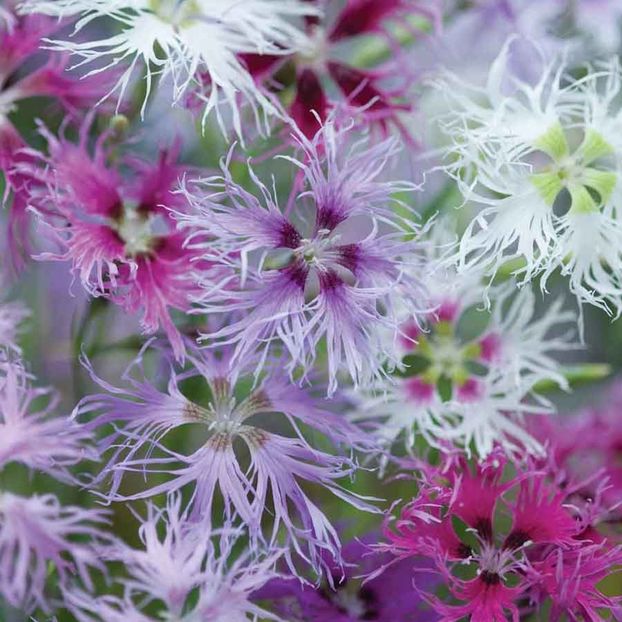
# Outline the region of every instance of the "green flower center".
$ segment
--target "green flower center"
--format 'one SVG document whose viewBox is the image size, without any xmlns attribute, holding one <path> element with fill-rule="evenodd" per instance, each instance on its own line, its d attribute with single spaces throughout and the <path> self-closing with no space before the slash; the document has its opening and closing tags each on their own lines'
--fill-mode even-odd
<svg viewBox="0 0 622 622">
<path fill-rule="evenodd" d="M 546 203 L 552 207 L 561 192 L 566 189 L 570 196 L 570 211 L 574 213 L 587 213 L 599 211 L 604 204 L 609 200 L 617 182 L 617 177 L 615 171 L 603 169 L 602 160 L 613 154 L 614 150 L 599 133 L 591 129 L 587 130 L 580 145 L 571 153 L 566 134 L 558 122 L 535 142 L 536 148 L 548 155 L 551 161 L 544 169 L 532 175 L 531 180 Z"/>
</svg>

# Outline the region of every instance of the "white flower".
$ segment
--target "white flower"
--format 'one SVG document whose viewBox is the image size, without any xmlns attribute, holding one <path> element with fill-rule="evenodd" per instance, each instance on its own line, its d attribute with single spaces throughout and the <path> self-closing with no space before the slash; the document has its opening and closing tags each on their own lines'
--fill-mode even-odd
<svg viewBox="0 0 622 622">
<path fill-rule="evenodd" d="M 596 68 L 589 68 L 586 77 L 577 79 L 564 75 L 564 66 L 559 59 L 547 65 L 535 86 L 512 77 L 508 66 L 510 40 L 492 66 L 486 86 L 482 88 L 463 85 L 457 77 L 449 77 L 440 85 L 453 105 L 443 126 L 453 143 L 447 152 L 452 161 L 445 168 L 458 183 L 465 201 L 479 206 L 480 210 L 464 232 L 455 258 L 462 269 L 479 266 L 491 276 L 510 258 L 520 258 L 523 264 L 517 272 L 525 282 L 543 275 L 540 284 L 544 290 L 549 274 L 558 269 L 569 277 L 571 290 L 581 301 L 596 305 L 611 313 L 622 311 L 622 282 L 619 276 L 622 265 L 622 230 L 619 224 L 622 205 L 622 189 L 619 182 L 622 163 L 622 116 L 620 112 L 620 68 L 615 59 Z"/>
<path fill-rule="evenodd" d="M 562 310 L 562 301 L 558 300 L 541 314 L 536 309 L 536 295 L 527 287 L 517 290 L 515 281 L 492 287 L 483 285 L 482 273 L 470 272 L 463 279 L 431 258 L 430 266 L 437 266 L 428 279 L 430 291 L 434 292 L 435 311 L 430 314 L 423 330 L 412 322 L 406 322 L 401 326 L 402 366 L 393 377 L 379 381 L 355 395 L 356 409 L 352 418 L 374 424 L 376 437 L 388 448 L 402 436 L 408 451 L 415 447 L 419 435 L 431 446 L 443 447 L 450 443 L 473 449 L 483 458 L 497 442 L 510 451 L 537 451 L 540 447 L 521 426 L 523 414 L 542 413 L 550 409 L 534 390 L 539 382 L 553 382 L 566 389 L 567 383 L 553 354 L 574 348 L 576 314 Z M 486 296 L 492 300 L 491 310 L 484 309 L 481 302 Z"/>
<path fill-rule="evenodd" d="M 108 63 L 92 70 L 89 75 L 122 65 L 124 69 L 113 90 L 122 98 L 137 65 L 145 65 L 146 103 L 155 76 L 171 78 L 173 85 L 173 103 L 179 103 L 190 90 L 204 102 L 203 124 L 212 110 L 216 112 L 221 128 L 225 125 L 220 104 L 225 103 L 231 110 L 234 129 L 241 136 L 239 98 L 250 103 L 257 118 L 260 108 L 266 114 L 278 114 L 276 104 L 259 89 L 240 56 L 244 54 L 288 55 L 302 49 L 307 43 L 307 37 L 292 20 L 318 13 L 313 4 L 299 0 L 26 0 L 21 6 L 22 11 L 61 17 L 78 17 L 73 34 L 81 33 L 80 40 L 56 40 L 51 42 L 53 48 L 71 52 L 80 59 L 78 66 L 105 59 Z M 89 39 L 84 27 L 97 18 L 110 18 L 122 28 L 118 33 L 104 39 Z"/>
</svg>

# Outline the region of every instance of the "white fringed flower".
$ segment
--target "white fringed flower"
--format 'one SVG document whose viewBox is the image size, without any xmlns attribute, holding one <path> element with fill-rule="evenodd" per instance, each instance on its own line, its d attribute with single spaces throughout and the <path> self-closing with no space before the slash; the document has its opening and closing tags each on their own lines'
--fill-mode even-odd
<svg viewBox="0 0 622 622">
<path fill-rule="evenodd" d="M 509 258 L 520 258 L 524 265 L 518 272 L 525 282 L 541 275 L 540 285 L 545 289 L 548 276 L 557 269 L 569 277 L 571 290 L 581 302 L 588 302 L 618 316 L 622 308 L 622 229 L 620 223 L 622 188 L 619 182 L 622 163 L 622 115 L 620 111 L 620 69 L 617 59 L 588 70 L 586 77 L 577 79 L 565 75 L 563 63 L 557 60 L 547 65 L 535 86 L 511 76 L 508 60 L 512 43 L 511 39 L 493 64 L 485 88 L 466 86 L 454 75 L 439 83 L 452 104 L 443 128 L 453 142 L 447 153 L 452 160 L 445 168 L 458 183 L 465 200 L 481 208 L 462 236 L 456 258 L 461 268 L 481 267 L 492 277 Z"/>
<path fill-rule="evenodd" d="M 122 98 L 137 65 L 145 65 L 146 101 L 155 76 L 171 78 L 173 85 L 173 103 L 178 103 L 191 91 L 204 102 L 203 124 L 211 112 L 215 110 L 220 126 L 224 126 L 221 104 L 225 104 L 231 111 L 234 129 L 240 136 L 242 131 L 239 110 L 240 99 L 249 102 L 257 118 L 260 110 L 269 115 L 278 112 L 273 102 L 259 89 L 240 56 L 247 53 L 253 54 L 285 55 L 294 53 L 307 44 L 307 38 L 295 23 L 296 19 L 318 13 L 314 4 L 297 0 L 26 0 L 22 5 L 22 11 L 77 19 L 74 34 L 80 32 L 80 40 L 56 40 L 51 42 L 54 49 L 70 52 L 80 59 L 78 66 L 104 60 L 104 65 L 97 65 L 90 74 L 121 66 L 123 70 L 113 90 Z M 97 18 L 108 18 L 121 26 L 118 33 L 104 39 L 90 39 L 85 27 Z"/>
<path fill-rule="evenodd" d="M 355 419 L 364 421 L 373 426 L 377 437 L 388 448 L 402 438 L 408 452 L 415 447 L 418 435 L 430 445 L 442 448 L 448 445 L 457 445 L 485 457 L 497 443 L 510 452 L 536 452 L 541 448 L 522 426 L 523 415 L 548 412 L 551 406 L 534 391 L 540 382 L 553 382 L 566 390 L 567 384 L 554 354 L 575 348 L 576 315 L 563 309 L 561 300 L 557 300 L 542 313 L 537 308 L 537 298 L 529 287 L 517 288 L 514 280 L 487 288 L 480 273 L 473 271 L 460 276 L 452 269 L 438 267 L 438 257 L 429 258 L 428 289 L 434 292 L 433 301 L 436 310 L 429 314 L 422 328 L 411 321 L 405 321 L 397 338 L 401 346 L 401 366 L 392 377 L 378 381 L 355 395 Z M 491 300 L 491 310 L 483 308 L 481 300 L 487 297 Z M 431 252 L 442 247 L 430 245 Z"/>
</svg>

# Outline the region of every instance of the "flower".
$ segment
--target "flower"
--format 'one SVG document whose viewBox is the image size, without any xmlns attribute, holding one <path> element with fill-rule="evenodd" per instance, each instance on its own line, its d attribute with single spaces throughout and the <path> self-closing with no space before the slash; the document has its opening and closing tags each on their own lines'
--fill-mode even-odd
<svg viewBox="0 0 622 622">
<path fill-rule="evenodd" d="M 177 231 L 168 209 L 184 209 L 184 198 L 174 192 L 179 177 L 190 169 L 177 163 L 180 145 L 161 150 L 156 160 L 150 163 L 138 157 L 125 158 L 132 175 L 128 180 L 109 159 L 112 148 L 110 132 L 99 135 L 91 155 L 88 143 L 91 118 L 82 125 L 78 144 L 53 136 L 49 131 L 41 129 L 49 145 L 50 157 L 38 153 L 38 158 L 46 166 L 31 172 L 39 177 L 42 187 L 31 193 L 31 200 L 62 251 L 40 253 L 41 259 L 71 262 L 73 271 L 91 296 L 103 296 L 122 306 L 127 313 L 136 313 L 142 309 L 142 327 L 145 332 L 152 333 L 162 327 L 170 341 L 176 356 L 182 359 L 184 351 L 183 339 L 171 316 L 171 308 L 187 311 L 191 306 L 190 297 L 197 289 L 190 272 L 198 255 L 184 246 L 185 236 Z"/>
<path fill-rule="evenodd" d="M 291 536 L 292 548 L 285 554 L 299 553 L 313 564 L 320 564 L 319 551 L 326 550 L 336 557 L 340 548 L 337 533 L 325 515 L 304 490 L 303 483 L 317 484 L 360 510 L 376 511 L 367 500 L 345 490 L 338 482 L 355 471 L 354 461 L 312 447 L 301 432 L 300 425 L 308 426 L 338 441 L 363 442 L 362 436 L 356 429 L 325 409 L 297 386 L 288 384 L 279 373 L 279 367 L 250 390 L 242 388 L 249 372 L 242 370 L 239 383 L 229 370 L 229 361 L 204 352 L 200 357 L 190 356 L 195 368 L 179 375 L 171 369 L 165 393 L 145 381 L 130 380 L 131 389 L 116 388 L 98 378 L 90 368 L 92 378 L 111 393 L 86 397 L 78 407 L 78 416 L 98 415 L 87 424 L 88 429 L 96 429 L 115 423 L 114 432 L 100 440 L 100 451 L 110 451 L 110 457 L 96 483 L 110 475 L 112 488 L 105 496 L 110 501 L 141 499 L 186 488 L 193 490 L 189 502 L 192 519 L 211 524 L 215 498 L 223 498 L 225 516 L 232 520 L 235 512 L 249 529 L 253 547 L 264 541 L 275 542 L 281 527 Z M 168 474 L 164 482 L 148 484 L 137 492 L 125 492 L 120 488 L 124 475 L 131 472 Z M 206 406 L 190 400 L 180 391 L 179 380 L 195 377 L 204 383 L 210 397 Z M 168 442 L 167 434 L 183 426 L 195 430 L 193 448 L 188 453 Z M 261 422 L 270 413 L 279 413 L 294 433 L 292 437 L 270 432 Z M 266 538 L 268 506 L 273 517 L 271 531 Z"/>
<path fill-rule="evenodd" d="M 57 574 L 60 585 L 66 587 L 75 573 L 88 585 L 92 587 L 89 575 L 89 568 L 103 568 L 100 560 L 89 540 L 102 540 L 104 536 L 100 526 L 105 516 L 104 511 L 86 509 L 75 506 L 63 506 L 54 495 L 48 494 L 23 497 L 6 492 L 0 492 L 0 593 L 11 605 L 31 611 L 37 607 L 49 610 L 45 589 L 51 564 Z"/>
<path fill-rule="evenodd" d="M 435 2 L 412 0 L 349 0 L 333 18 L 306 20 L 308 40 L 297 54 L 270 56 L 244 55 L 244 60 L 254 77 L 261 83 L 284 90 L 291 86 L 295 92 L 288 108 L 290 115 L 305 136 L 310 140 L 329 116 L 332 105 L 328 92 L 335 91 L 345 100 L 345 109 L 357 110 L 365 123 L 378 125 L 385 132 L 392 123 L 407 137 L 408 133 L 398 118 L 398 113 L 410 110 L 412 106 L 408 92 L 413 80 L 398 58 L 372 69 L 343 61 L 343 48 L 356 42 L 357 38 L 372 35 L 387 39 L 393 52 L 399 49 L 399 42 L 388 24 L 404 23 L 415 16 L 431 21 L 438 27 L 440 20 L 440 9 Z M 292 73 L 293 84 L 283 83 L 281 77 Z"/>
<path fill-rule="evenodd" d="M 0 468 L 11 462 L 19 462 L 32 469 L 36 469 L 50 474 L 56 478 L 68 481 L 74 481 L 67 468 L 93 456 L 86 443 L 89 438 L 89 433 L 69 418 L 52 416 L 58 400 L 55 394 L 48 388 L 36 388 L 31 385 L 32 378 L 26 371 L 21 363 L 9 360 L 0 362 Z M 42 406 L 36 406 L 42 398 L 48 402 Z"/>
<path fill-rule="evenodd" d="M 30 315 L 30 311 L 23 305 L 19 302 L 12 301 L 0 303 L 0 348 L 19 354 L 20 350 L 18 343 L 18 336 L 21 330 L 21 325 Z"/>
<path fill-rule="evenodd" d="M 295 182 L 288 210 L 282 211 L 270 190 L 251 172 L 252 178 L 261 195 L 261 200 L 236 183 L 229 172 L 230 156 L 223 166 L 223 177 L 196 181 L 203 190 L 186 193 L 195 211 L 176 215 L 181 226 L 212 232 L 217 239 L 205 245 L 210 253 L 217 247 L 225 264 L 235 269 L 241 281 L 234 289 L 234 275 L 219 282 L 203 274 L 204 293 L 197 301 L 204 312 L 230 318 L 221 329 L 203 336 L 214 343 L 235 344 L 234 363 L 245 360 L 261 347 L 260 367 L 271 344 L 278 338 L 290 357 L 289 374 L 300 368 L 307 375 L 315 360 L 319 343 L 326 343 L 330 395 L 337 389 L 339 372 L 345 369 L 357 386 L 383 374 L 383 364 L 391 362 L 391 352 L 380 335 L 396 325 L 394 299 L 401 292 L 410 300 L 413 318 L 426 301 L 417 278 L 406 277 L 404 267 L 408 262 L 417 264 L 412 222 L 395 216 L 392 193 L 414 189 L 410 184 L 379 180 L 378 176 L 398 150 L 392 138 L 371 146 L 364 138 L 348 148 L 348 128 L 337 128 L 332 120 L 310 141 L 298 132 L 295 137 L 304 153 L 304 160 L 287 159 L 301 170 L 303 189 Z M 309 214 L 314 214 L 315 222 L 309 222 Z M 199 250 L 202 244 L 189 244 Z"/>
<path fill-rule="evenodd" d="M 75 31 L 81 33 L 83 41 L 55 40 L 50 42 L 54 49 L 68 51 L 79 59 L 78 65 L 88 64 L 104 59 L 107 63 L 92 69 L 89 75 L 97 74 L 112 67 L 123 66 L 123 72 L 113 89 L 123 98 L 134 70 L 139 64 L 145 67 L 146 90 L 143 111 L 156 76 L 172 79 L 172 99 L 175 104 L 191 90 L 204 100 L 204 122 L 213 110 L 224 129 L 222 102 L 232 112 L 234 130 L 241 136 L 242 130 L 238 101 L 240 97 L 251 105 L 255 114 L 261 109 L 266 113 L 278 114 L 276 106 L 255 84 L 239 55 L 246 53 L 284 55 L 297 52 L 306 41 L 306 37 L 291 20 L 319 14 L 314 4 L 298 0 L 182 0 L 132 1 L 112 0 L 28 0 L 22 4 L 22 10 L 46 15 L 77 18 Z M 117 34 L 100 40 L 85 32 L 86 25 L 101 18 L 112 20 L 122 28 Z M 202 94 L 200 85 L 208 81 L 209 91 Z"/>
<path fill-rule="evenodd" d="M 380 549 L 392 552 L 399 560 L 421 555 L 435 562 L 440 577 L 447 583 L 449 597 L 425 594 L 426 601 L 446 620 L 456 622 L 466 616 L 475 621 L 505 621 L 508 615 L 516 622 L 524 614 L 548 611 L 546 607 L 552 604 L 552 619 L 557 620 L 561 612 L 567 612 L 573 620 L 581 620 L 580 613 L 594 612 L 599 606 L 612 607 L 618 600 L 607 598 L 595 585 L 613 571 L 620 558 L 620 550 L 605 538 L 599 543 L 586 539 L 575 507 L 571 504 L 565 490 L 532 460 L 511 462 L 498 446 L 489 458 L 472 466 L 462 454 L 455 453 L 423 472 L 420 489 L 416 497 L 402 508 L 397 519 L 388 514 L 384 532 L 388 542 Z M 605 569 L 605 559 L 611 564 Z"/>
<path fill-rule="evenodd" d="M 390 554 L 374 552 L 372 547 L 376 540 L 373 533 L 360 538 L 349 542 L 343 548 L 344 567 L 330 566 L 331 574 L 319 586 L 301 582 L 299 578 L 286 575 L 274 578 L 253 594 L 253 600 L 265 603 L 269 609 L 288 622 L 308 622 L 312 620 L 323 620 L 327 622 L 355 622 L 362 620 L 381 622 L 406 622 L 415 619 L 421 622 L 436 620 L 436 616 L 420 598 L 418 590 L 436 587 L 436 578 L 423 573 L 415 574 L 412 560 L 403 560 L 395 563 Z M 387 564 L 381 573 L 377 570 Z"/>
<path fill-rule="evenodd" d="M 73 114 L 88 107 L 102 95 L 106 86 L 106 81 L 89 79 L 79 81 L 74 73 L 66 73 L 67 59 L 61 55 L 50 55 L 40 63 L 37 55 L 42 39 L 59 27 L 52 19 L 40 15 L 18 16 L 15 10 L 15 1 L 8 1 L 0 18 L 0 172 L 4 174 L 7 182 L 0 205 L 5 203 L 12 194 L 10 218 L 7 233 L 9 244 L 8 258 L 14 268 L 19 268 L 22 262 L 21 253 L 26 242 L 28 188 L 33 180 L 18 169 L 31 161 L 25 152 L 27 144 L 8 116 L 18 108 L 20 101 L 33 97 L 51 97 L 58 101 L 66 112 Z"/>
<path fill-rule="evenodd" d="M 428 274 L 425 282 L 434 309 L 419 325 L 406 319 L 396 333 L 401 363 L 393 375 L 369 385 L 354 395 L 353 419 L 370 423 L 388 450 L 401 435 L 408 451 L 414 448 L 418 434 L 434 446 L 447 449 L 447 442 L 456 443 L 485 457 L 499 442 L 509 451 L 541 451 L 541 446 L 522 426 L 523 415 L 548 413 L 552 409 L 534 390 L 540 381 L 550 381 L 566 389 L 567 384 L 552 353 L 574 349 L 573 330 L 560 332 L 559 327 L 575 320 L 575 314 L 562 310 L 561 298 L 541 315 L 536 310 L 536 295 L 527 287 L 517 290 L 514 280 L 491 288 L 483 286 L 481 273 L 473 272 L 461 275 L 439 264 L 438 250 L 448 245 L 435 243 L 429 246 Z M 491 300 L 492 310 L 477 306 L 485 296 Z M 443 223 L 438 223 L 432 242 L 436 242 Z M 477 327 L 469 331 L 464 328 L 469 322 Z M 410 312 L 406 304 L 405 317 Z"/>
<path fill-rule="evenodd" d="M 458 77 L 449 77 L 441 86 L 453 106 L 445 122 L 445 129 L 453 144 L 449 149 L 456 157 L 446 169 L 459 185 L 465 200 L 481 208 L 462 235 L 457 256 L 461 268 L 480 266 L 492 276 L 509 258 L 520 258 L 524 266 L 517 271 L 525 282 L 540 276 L 541 287 L 545 290 L 548 277 L 556 270 L 569 277 L 570 288 L 580 301 L 596 305 L 609 313 L 618 314 L 622 301 L 619 279 L 621 242 L 619 164 L 619 112 L 614 102 L 620 88 L 619 67 L 615 59 L 589 72 L 586 77 L 577 80 L 565 75 L 565 66 L 557 59 L 548 64 L 535 85 L 515 78 L 511 89 L 504 84 L 513 77 L 507 67 L 511 39 L 493 64 L 485 88 L 464 85 Z"/>
<path fill-rule="evenodd" d="M 104 599 L 101 609 L 83 601 L 79 594 L 70 599 L 71 609 L 77 609 L 78 620 L 113 620 L 130 603 L 141 603 L 141 610 L 151 603 L 160 607 L 155 619 L 174 619 L 183 622 L 206 620 L 213 622 L 241 622 L 251 619 L 276 619 L 250 600 L 250 595 L 276 575 L 274 565 L 283 553 L 283 549 L 274 549 L 261 554 L 256 554 L 247 549 L 239 555 L 234 555 L 234 547 L 242 535 L 242 530 L 228 527 L 212 532 L 206 531 L 204 524 L 189 521 L 179 495 L 168 496 L 164 511 L 149 503 L 146 517 L 142 519 L 139 531 L 142 547 L 135 549 L 119 541 L 101 549 L 107 561 L 121 562 L 128 575 L 122 581 L 124 592 L 122 600 Z M 193 593 L 197 598 L 189 605 Z M 96 615 L 89 619 L 89 612 Z"/>
</svg>

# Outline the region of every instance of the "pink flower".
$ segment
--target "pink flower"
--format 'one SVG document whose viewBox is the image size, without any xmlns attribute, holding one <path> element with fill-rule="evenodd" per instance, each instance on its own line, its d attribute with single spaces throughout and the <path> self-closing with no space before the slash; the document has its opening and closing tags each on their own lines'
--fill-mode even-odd
<svg viewBox="0 0 622 622">
<path fill-rule="evenodd" d="M 82 126 L 79 143 L 75 144 L 64 138 L 58 139 L 45 129 L 41 131 L 48 141 L 50 157 L 39 156 L 46 168 L 37 172 L 44 184 L 43 189 L 33 193 L 32 199 L 42 218 L 49 226 L 62 251 L 58 253 L 41 253 L 40 258 L 68 261 L 90 295 L 109 298 L 131 314 L 142 311 L 142 326 L 145 332 L 153 333 L 160 327 L 165 331 L 178 358 L 183 357 L 184 347 L 182 336 L 171 318 L 171 308 L 188 311 L 191 295 L 198 291 L 192 274 L 198 254 L 185 247 L 185 235 L 177 231 L 169 209 L 184 210 L 184 198 L 174 192 L 178 178 L 190 169 L 177 163 L 179 147 L 162 150 L 154 162 L 147 162 L 137 157 L 128 158 L 126 162 L 132 177 L 127 180 L 110 161 L 109 133 L 99 136 L 91 153 L 88 146 L 90 119 Z"/>
<path fill-rule="evenodd" d="M 93 453 L 87 447 L 88 432 L 67 417 L 56 417 L 52 415 L 58 400 L 49 388 L 35 388 L 31 386 L 32 379 L 20 363 L 5 361 L 0 363 L 0 468 L 11 462 L 19 462 L 32 469 L 43 471 L 63 480 L 74 481 L 67 468 L 86 458 L 93 458 Z"/>
<path fill-rule="evenodd" d="M 9 225 L 7 232 L 10 252 L 9 256 L 14 268 L 20 268 L 28 221 L 26 214 L 28 199 L 28 188 L 33 181 L 22 169 L 31 163 L 31 158 L 24 151 L 28 145 L 8 118 L 8 113 L 13 112 L 21 100 L 33 97 L 51 97 L 61 104 L 65 111 L 72 114 L 88 108 L 105 94 L 108 87 L 107 80 L 89 78 L 82 80 L 74 73 L 67 73 L 67 56 L 47 53 L 39 55 L 39 48 L 43 38 L 59 27 L 59 21 L 39 15 L 21 16 L 15 12 L 15 4 L 12 0 L 7 3 L 4 19 L 0 19 L 0 172 L 4 174 L 7 181 L 3 203 L 12 195 L 12 200 Z"/>
</svg>

